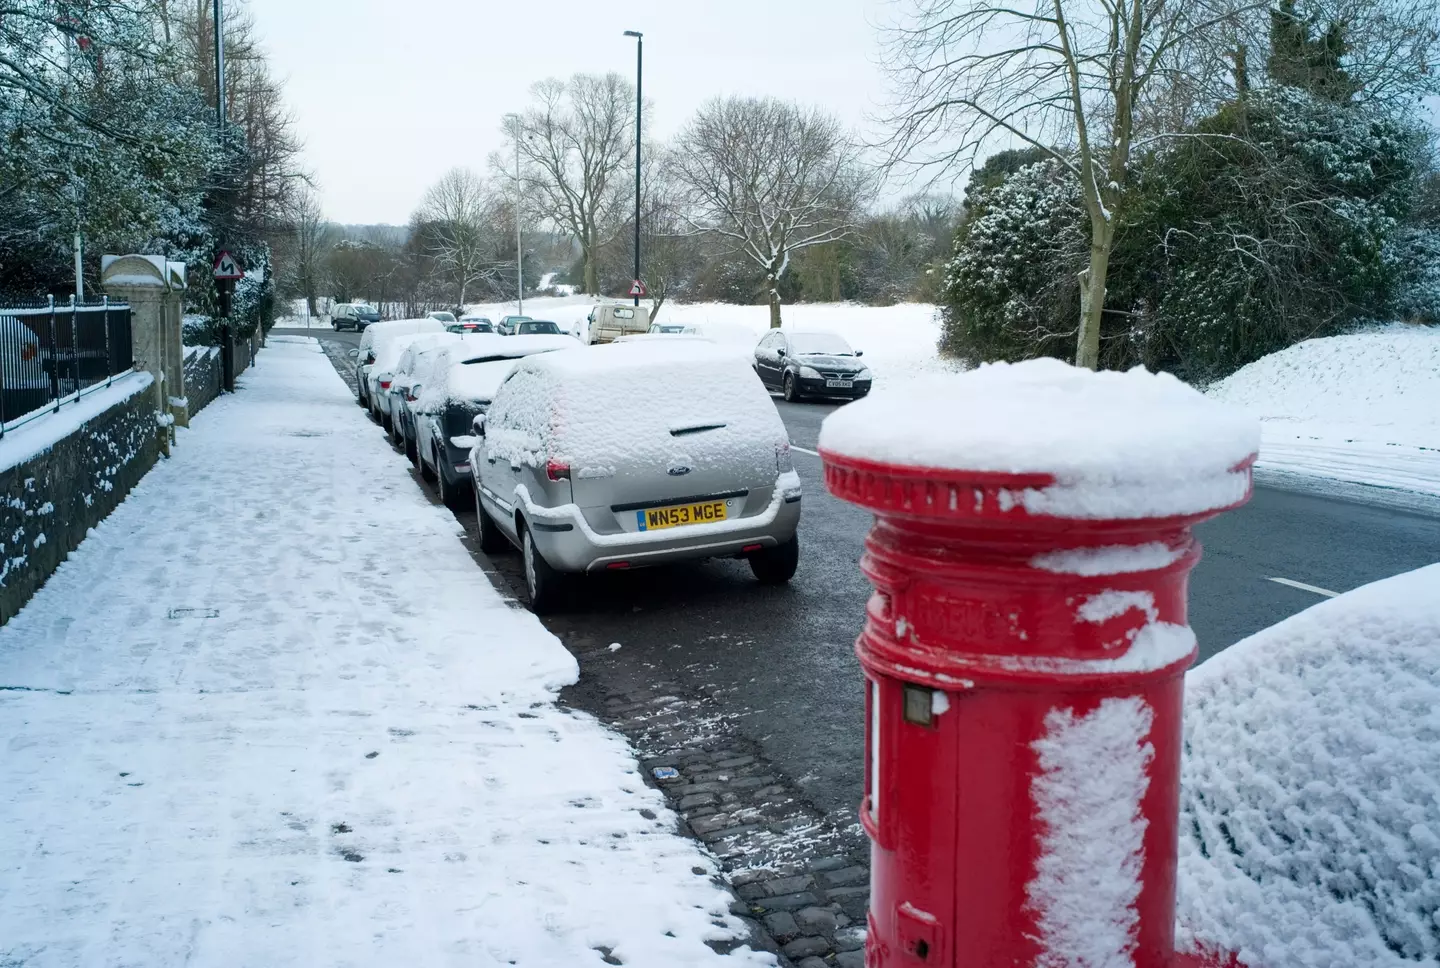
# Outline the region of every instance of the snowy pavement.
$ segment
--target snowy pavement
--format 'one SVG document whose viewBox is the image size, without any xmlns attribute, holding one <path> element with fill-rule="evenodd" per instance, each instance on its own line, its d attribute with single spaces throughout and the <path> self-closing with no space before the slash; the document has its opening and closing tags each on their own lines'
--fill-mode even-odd
<svg viewBox="0 0 1440 968">
<path fill-rule="evenodd" d="M 774 964 L 744 947 L 724 958 L 704 943 L 744 937 L 708 855 L 677 834 L 661 795 L 644 784 L 627 744 L 589 717 L 555 706 L 555 691 L 577 677 L 576 661 L 532 616 L 504 603 L 457 540 L 454 517 L 428 503 L 364 417 L 316 343 L 280 337 L 237 394 L 214 402 L 180 438 L 175 457 L 152 471 L 0 635 L 0 965 L 635 965 Z"/>
</svg>

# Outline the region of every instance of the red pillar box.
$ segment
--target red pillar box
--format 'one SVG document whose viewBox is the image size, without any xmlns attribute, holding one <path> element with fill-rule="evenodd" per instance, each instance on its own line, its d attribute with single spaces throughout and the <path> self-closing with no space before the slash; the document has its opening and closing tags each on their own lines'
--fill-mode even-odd
<svg viewBox="0 0 1440 968">
<path fill-rule="evenodd" d="M 1050 359 L 1003 365 L 878 393 L 829 416 L 819 438 L 828 489 L 877 515 L 860 565 L 875 588 L 856 647 L 867 677 L 867 776 L 860 817 L 872 840 L 872 888 L 866 961 L 871 968 L 1034 966 L 1038 968 L 1157 968 L 1177 964 L 1173 950 L 1183 674 L 1197 653 L 1186 615 L 1187 576 L 1201 554 L 1191 526 L 1249 499 L 1258 423 L 1165 374 L 1090 373 Z"/>
</svg>

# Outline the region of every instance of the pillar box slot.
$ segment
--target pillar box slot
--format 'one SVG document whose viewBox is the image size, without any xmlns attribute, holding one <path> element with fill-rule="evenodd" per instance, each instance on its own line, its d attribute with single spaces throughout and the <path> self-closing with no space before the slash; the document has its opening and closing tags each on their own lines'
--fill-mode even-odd
<svg viewBox="0 0 1440 968">
<path fill-rule="evenodd" d="M 869 968 L 1115 964 L 1169 968 L 1175 963 L 1173 930 L 1183 674 L 1196 653 L 1186 621 L 1186 578 L 1200 555 L 1192 525 L 1247 500 L 1258 439 L 1257 423 L 1164 375 L 1091 373 L 1048 360 L 999 366 L 877 393 L 828 417 L 819 442 L 830 491 L 876 513 L 860 566 L 875 588 L 856 648 L 867 678 L 867 772 L 861 821 L 872 841 L 872 887 L 866 962 Z"/>
</svg>

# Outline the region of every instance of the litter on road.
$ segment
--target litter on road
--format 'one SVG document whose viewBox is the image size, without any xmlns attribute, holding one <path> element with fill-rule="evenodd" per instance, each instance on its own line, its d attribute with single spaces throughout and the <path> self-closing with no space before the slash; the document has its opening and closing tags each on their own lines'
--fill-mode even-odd
<svg viewBox="0 0 1440 968">
<path fill-rule="evenodd" d="M 556 706 L 556 690 L 577 679 L 576 661 L 529 613 L 507 606 L 457 540 L 454 518 L 426 501 L 312 341 L 273 336 L 263 365 L 200 415 L 171 460 L 155 468 L 0 634 L 0 911 L 0 965 L 581 965 L 613 960 L 631 966 L 775 964 L 744 946 L 724 960 L 708 944 L 746 938 L 709 855 L 674 831 L 674 816 L 644 779 L 626 742 L 588 716 Z"/>
</svg>

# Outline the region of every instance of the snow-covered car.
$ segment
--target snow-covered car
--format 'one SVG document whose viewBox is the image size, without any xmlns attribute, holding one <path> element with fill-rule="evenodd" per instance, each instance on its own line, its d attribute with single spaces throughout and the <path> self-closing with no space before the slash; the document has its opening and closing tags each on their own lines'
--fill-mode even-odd
<svg viewBox="0 0 1440 968">
<path fill-rule="evenodd" d="M 406 350 L 414 340 L 422 337 L 443 334 L 444 326 L 436 321 L 429 321 L 434 328 L 391 336 L 376 346 L 376 358 L 367 375 L 367 392 L 372 415 L 387 431 L 391 430 L 391 398 L 390 389 L 395 367 Z"/>
<path fill-rule="evenodd" d="M 531 319 L 516 322 L 511 334 L 524 336 L 535 335 L 564 335 L 564 333 L 555 322 L 546 320 L 535 320 Z"/>
<path fill-rule="evenodd" d="M 441 360 L 445 349 L 462 341 L 462 335 L 447 332 L 420 336 L 411 341 L 395 365 L 389 390 L 390 436 L 393 442 L 402 449 L 412 462 L 418 463 L 415 448 L 415 434 L 410 405 L 416 402 L 418 393 L 429 380 L 437 362 Z"/>
<path fill-rule="evenodd" d="M 367 408 L 378 418 L 378 410 L 373 401 L 373 385 L 370 375 L 380 353 L 391 340 L 401 337 L 426 332 L 439 332 L 444 330 L 444 325 L 428 318 L 398 320 L 373 324 L 365 328 L 361 337 L 356 358 L 356 376 L 357 398 L 360 405 Z M 393 358 L 398 360 L 398 351 Z"/>
<path fill-rule="evenodd" d="M 454 333 L 467 334 L 494 333 L 495 329 L 494 325 L 488 317 L 471 315 L 461 316 L 457 322 L 447 326 L 447 330 Z"/>
<path fill-rule="evenodd" d="M 5 371 L 0 377 L 0 418 L 10 420 L 44 407 L 50 399 L 51 385 L 42 342 L 37 334 L 14 316 L 0 316 L 0 345 L 8 355 Z"/>
<path fill-rule="evenodd" d="M 501 317 L 497 325 L 497 332 L 504 335 L 515 335 L 518 324 L 522 322 L 531 320 L 532 317 L 524 315 L 508 315 Z"/>
<path fill-rule="evenodd" d="M 684 335 L 697 336 L 709 339 L 718 343 L 731 344 L 753 350 L 762 335 L 741 324 L 721 322 L 707 322 L 703 323 L 685 325 L 680 332 Z"/>
<path fill-rule="evenodd" d="M 667 334 L 683 334 L 688 324 L 671 322 L 663 324 L 659 323 L 652 323 L 649 328 L 648 333 L 654 335 Z"/>
<path fill-rule="evenodd" d="M 471 458 L 482 549 L 493 553 L 513 544 L 521 549 L 532 608 L 540 613 L 556 607 L 569 575 L 713 557 L 745 558 L 760 582 L 786 583 L 798 564 L 801 481 L 792 466 L 788 435 L 774 404 L 743 358 L 696 340 L 676 340 L 577 348 L 523 359 L 498 390 L 486 414 L 476 420 L 476 439 Z"/>
<path fill-rule="evenodd" d="M 796 401 L 804 397 L 827 397 L 854 400 L 866 396 L 872 387 L 873 373 L 859 359 L 862 353 L 852 348 L 844 338 L 833 332 L 773 330 L 763 336 L 754 349 L 754 370 L 768 390 L 781 392 L 786 401 Z"/>
<path fill-rule="evenodd" d="M 406 424 L 414 428 L 417 467 L 425 481 L 435 483 L 441 499 L 454 510 L 470 501 L 470 459 L 474 417 L 485 412 L 498 388 L 520 359 L 530 355 L 575 348 L 572 337 L 548 335 L 505 337 L 472 336 L 439 349 L 442 356 L 431 363 L 421 385 L 412 389 L 414 400 L 406 401 Z"/>
<path fill-rule="evenodd" d="M 433 311 L 427 314 L 429 318 L 448 324 L 457 322 L 455 314 L 448 311 Z"/>
</svg>

